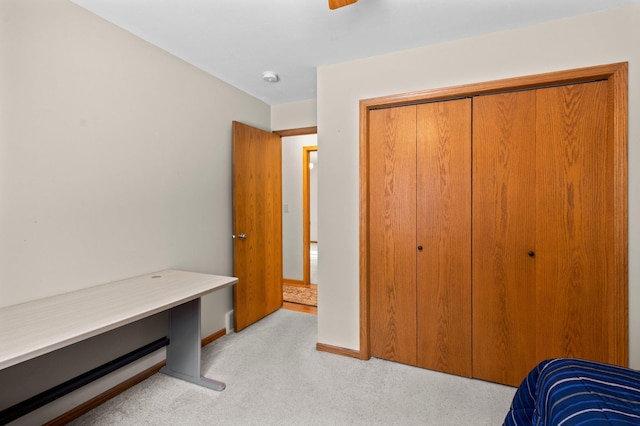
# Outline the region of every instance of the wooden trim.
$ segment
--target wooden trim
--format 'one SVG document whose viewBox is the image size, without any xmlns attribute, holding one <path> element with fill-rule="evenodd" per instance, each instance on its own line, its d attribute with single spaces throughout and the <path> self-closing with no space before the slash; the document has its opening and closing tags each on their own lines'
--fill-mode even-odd
<svg viewBox="0 0 640 426">
<path fill-rule="evenodd" d="M 46 426 L 62 426 L 76 419 L 132 387 L 157 373 L 167 363 L 163 361 L 130 378 L 116 386 L 89 400 L 83 403 L 50 421 L 44 424 Z"/>
<path fill-rule="evenodd" d="M 203 347 L 222 337 L 226 335 L 226 329 L 222 329 L 202 339 L 201 344 Z"/>
<path fill-rule="evenodd" d="M 371 101 L 360 101 L 360 122 L 359 171 L 360 189 L 359 214 L 360 230 L 359 259 L 360 281 L 359 289 L 360 293 L 360 358 L 367 361 L 370 357 L 370 322 L 369 307 L 370 303 L 369 290 L 369 184 L 369 137 L 368 133 L 369 113 L 370 109 L 377 105 Z"/>
<path fill-rule="evenodd" d="M 615 267 L 614 275 L 618 281 L 615 286 L 616 290 L 622 292 L 615 297 L 617 304 L 612 311 L 619 314 L 612 321 L 612 329 L 624 330 L 622 340 L 611 349 L 615 354 L 614 358 L 628 360 L 628 171 L 627 161 L 628 131 L 628 63 L 617 63 L 541 74 L 423 91 L 360 100 L 360 139 L 359 143 L 360 217 L 360 357 L 367 360 L 370 356 L 369 289 L 369 209 L 369 141 L 368 130 L 370 110 L 407 104 L 428 102 L 514 90 L 523 90 L 546 86 L 585 82 L 596 80 L 608 80 L 614 104 L 613 111 L 613 129 L 615 164 L 614 215 L 616 242 L 613 252 Z"/>
<path fill-rule="evenodd" d="M 133 376 L 121 383 L 89 400 L 68 411 L 46 423 L 45 426 L 63 426 L 85 414 L 104 403 L 157 373 L 160 369 L 166 365 L 166 361 L 162 361 Z M 201 346 L 204 346 L 227 334 L 224 328 L 202 339 Z"/>
<path fill-rule="evenodd" d="M 316 343 L 316 350 L 318 351 L 325 352 L 338 355 L 345 356 L 358 359 L 362 359 L 361 355 L 359 351 L 330 345 L 321 343 Z"/>
<path fill-rule="evenodd" d="M 302 165 L 302 175 L 303 181 L 302 185 L 303 191 L 303 244 L 303 280 L 305 285 L 311 284 L 310 275 L 310 254 L 309 250 L 310 246 L 310 171 L 308 166 L 310 159 L 310 153 L 318 150 L 317 146 L 303 146 Z"/>
<path fill-rule="evenodd" d="M 612 136 L 614 140 L 614 183 L 613 194 L 614 204 L 613 208 L 614 219 L 615 245 L 613 254 L 615 267 L 614 276 L 617 281 L 615 287 L 617 291 L 623 291 L 615 296 L 616 305 L 612 307 L 612 312 L 620 314 L 614 316 L 611 326 L 612 330 L 624 330 L 623 341 L 616 342 L 611 349 L 613 358 L 620 360 L 627 367 L 629 360 L 628 341 L 628 188 L 628 66 L 626 62 L 619 66 L 609 78 L 611 91 L 613 98 L 613 121 Z"/>
<path fill-rule="evenodd" d="M 310 127 L 292 129 L 276 130 L 272 132 L 282 137 L 297 136 L 313 134 L 317 134 L 317 126 L 312 126 Z"/>
<path fill-rule="evenodd" d="M 283 278 L 282 280 L 282 284 L 284 285 L 288 285 L 298 287 L 309 287 L 309 284 L 305 284 L 303 280 L 293 280 L 290 278 Z"/>
<path fill-rule="evenodd" d="M 295 286 L 307 287 L 309 286 L 303 282 L 305 281 L 301 280 L 298 280 L 286 278 L 283 278 L 283 283 L 284 285 Z"/>
<path fill-rule="evenodd" d="M 621 68 L 627 68 L 627 62 L 610 64 L 534 75 L 530 76 L 518 77 L 464 85 L 448 87 L 366 99 L 360 101 L 361 111 L 363 107 L 367 109 L 390 107 L 401 105 L 434 101 L 493 93 L 505 91 L 531 89 L 543 86 L 558 85 L 608 79 L 617 74 Z"/>
</svg>

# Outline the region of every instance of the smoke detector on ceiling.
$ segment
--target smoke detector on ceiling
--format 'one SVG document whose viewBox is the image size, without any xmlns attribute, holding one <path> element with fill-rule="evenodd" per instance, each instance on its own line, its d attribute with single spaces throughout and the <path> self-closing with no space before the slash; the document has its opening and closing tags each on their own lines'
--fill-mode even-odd
<svg viewBox="0 0 640 426">
<path fill-rule="evenodd" d="M 267 71 L 263 72 L 262 77 L 265 82 L 271 83 L 275 83 L 279 81 L 279 75 L 272 71 Z"/>
</svg>

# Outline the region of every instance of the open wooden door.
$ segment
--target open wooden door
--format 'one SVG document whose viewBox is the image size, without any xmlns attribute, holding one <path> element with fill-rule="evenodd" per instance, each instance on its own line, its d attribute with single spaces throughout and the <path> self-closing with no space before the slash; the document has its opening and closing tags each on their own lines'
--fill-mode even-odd
<svg viewBox="0 0 640 426">
<path fill-rule="evenodd" d="M 234 330 L 239 331 L 282 307 L 282 216 L 281 212 L 282 194 L 281 136 L 237 122 L 233 122 L 233 199 L 234 275 L 240 280 L 234 287 Z"/>
</svg>

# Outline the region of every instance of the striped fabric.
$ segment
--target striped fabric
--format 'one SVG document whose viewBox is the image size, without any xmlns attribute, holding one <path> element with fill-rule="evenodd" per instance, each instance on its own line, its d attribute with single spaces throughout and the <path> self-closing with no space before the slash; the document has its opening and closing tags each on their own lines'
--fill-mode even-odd
<svg viewBox="0 0 640 426">
<path fill-rule="evenodd" d="M 562 358 L 543 361 L 530 372 L 516 391 L 510 410 L 505 419 L 504 426 L 542 425 L 552 426 L 599 425 L 640 425 L 640 371 L 604 364 L 575 359 Z"/>
</svg>

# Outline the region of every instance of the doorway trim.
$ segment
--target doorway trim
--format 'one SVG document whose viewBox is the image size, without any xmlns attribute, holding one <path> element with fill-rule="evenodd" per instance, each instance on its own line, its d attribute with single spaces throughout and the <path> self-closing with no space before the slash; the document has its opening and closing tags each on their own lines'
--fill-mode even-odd
<svg viewBox="0 0 640 426">
<path fill-rule="evenodd" d="M 360 264 L 360 359 L 370 359 L 369 261 L 369 192 L 369 111 L 376 109 L 494 93 L 600 80 L 608 80 L 609 93 L 613 101 L 613 111 L 611 135 L 614 142 L 614 174 L 615 178 L 613 191 L 614 207 L 614 230 L 616 243 L 612 253 L 615 270 L 613 274 L 619 281 L 612 288 L 623 289 L 612 311 L 621 312 L 614 327 L 628 327 L 628 169 L 627 165 L 628 125 L 628 62 L 610 64 L 479 83 L 366 99 L 360 101 L 359 162 L 360 198 L 359 202 L 360 220 Z M 628 353 L 628 348 L 621 348 Z"/>
<path fill-rule="evenodd" d="M 291 129 L 275 130 L 271 132 L 274 133 L 282 137 L 295 136 L 307 135 L 312 134 L 317 134 L 317 126 L 312 126 L 308 127 Z"/>
</svg>

